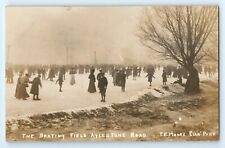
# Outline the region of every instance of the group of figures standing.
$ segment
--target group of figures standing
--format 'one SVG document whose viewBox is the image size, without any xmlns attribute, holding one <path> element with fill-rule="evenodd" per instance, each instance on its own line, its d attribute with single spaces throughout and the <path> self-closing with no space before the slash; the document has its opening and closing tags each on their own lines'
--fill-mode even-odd
<svg viewBox="0 0 225 148">
<path fill-rule="evenodd" d="M 101 102 L 105 102 L 106 100 L 105 101 L 106 95 L 106 90 L 108 85 L 108 81 L 106 77 L 105 78 L 105 74 L 101 69 L 97 76 L 98 85 L 97 85 L 99 89 L 99 91 L 101 95 Z M 90 79 L 88 88 L 88 92 L 93 93 L 97 92 L 96 91 L 95 83 L 96 81 L 95 74 L 94 76 L 95 69 L 91 69 L 90 74 L 88 78 Z"/>
<path fill-rule="evenodd" d="M 30 91 L 31 94 L 33 94 L 33 100 L 40 100 L 39 95 L 39 86 L 42 87 L 41 78 L 40 80 L 41 76 L 42 75 L 39 75 L 32 80 L 34 81 L 29 81 L 29 74 L 25 74 L 24 77 L 22 73 L 20 73 L 18 78 L 16 87 L 15 96 L 18 99 L 28 100 L 27 99 L 29 96 L 29 94 L 28 94 L 26 89 L 29 85 L 30 82 L 32 85 Z"/>
<path fill-rule="evenodd" d="M 107 73 L 112 76 L 113 81 L 113 85 L 121 87 L 121 91 L 125 93 L 126 80 L 129 76 L 133 76 L 133 81 L 137 80 L 137 77 L 140 77 L 141 72 L 147 73 L 146 77 L 148 78 L 149 85 L 152 85 L 153 78 L 155 78 L 154 74 L 156 69 L 160 70 L 161 65 L 134 66 L 112 65 L 94 65 L 96 66 L 88 65 L 66 65 L 62 66 L 54 65 L 47 66 L 31 65 L 26 66 L 24 65 L 17 65 L 6 68 L 6 83 L 13 83 L 13 78 L 15 73 L 19 73 L 19 76 L 17 80 L 15 95 L 16 98 L 26 100 L 29 96 L 26 89 L 28 88 L 29 84 L 31 84 L 30 92 L 33 96 L 33 100 L 40 100 L 39 95 L 39 87 L 43 87 L 42 86 L 41 80 L 47 80 L 54 81 L 54 77 L 58 77 L 54 83 L 59 84 L 59 92 L 62 92 L 62 88 L 66 73 L 68 72 L 70 76 L 70 85 L 76 84 L 75 78 L 75 74 L 80 74 L 89 73 L 89 83 L 87 91 L 90 93 L 98 92 L 96 88 L 95 83 L 97 80 L 97 87 L 101 95 L 101 102 L 106 102 L 106 92 L 108 84 L 108 80 L 104 74 Z M 168 65 L 163 67 L 162 78 L 163 85 L 166 85 L 167 79 L 171 77 L 178 78 L 178 80 L 174 82 L 182 85 L 182 78 L 188 78 L 188 72 L 184 68 Z M 209 78 L 216 73 L 216 69 L 212 67 L 204 67 L 204 73 L 209 75 Z M 196 66 L 200 75 L 203 70 L 203 66 Z M 33 75 L 38 75 L 31 81 L 28 79 Z M 95 76 L 95 70 L 100 70 L 96 78 Z M 46 78 L 47 73 L 48 73 L 48 77 Z"/>
</svg>

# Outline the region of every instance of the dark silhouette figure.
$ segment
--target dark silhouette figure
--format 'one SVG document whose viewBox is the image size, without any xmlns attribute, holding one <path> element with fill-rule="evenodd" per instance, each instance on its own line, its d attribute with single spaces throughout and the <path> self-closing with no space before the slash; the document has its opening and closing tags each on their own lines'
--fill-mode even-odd
<svg viewBox="0 0 225 148">
<path fill-rule="evenodd" d="M 88 78 L 90 79 L 88 88 L 88 92 L 92 93 L 96 92 L 95 81 L 96 81 L 94 73 L 95 70 L 93 69 L 92 68 L 90 74 Z"/>
<path fill-rule="evenodd" d="M 18 78 L 17 81 L 16 87 L 15 96 L 17 99 L 21 99 L 22 98 L 21 95 L 20 89 L 22 84 L 22 80 L 21 82 L 22 77 L 22 73 L 20 73 Z"/>
<path fill-rule="evenodd" d="M 60 87 L 59 89 L 59 92 L 62 92 L 62 88 L 63 80 L 63 73 L 60 72 L 57 80 L 56 83 L 56 85 L 58 81 Z"/>
<path fill-rule="evenodd" d="M 164 69 L 162 75 L 163 81 L 163 85 L 166 85 L 167 80 L 167 76 L 165 71 Z"/>
<path fill-rule="evenodd" d="M 28 99 L 25 99 L 29 97 L 29 93 L 28 95 L 26 88 L 30 85 L 28 85 L 29 81 L 29 74 L 26 74 L 25 76 L 21 78 L 21 86 L 19 88 L 19 92 L 20 96 L 19 99 L 23 98 L 21 99 L 26 100 Z"/>
<path fill-rule="evenodd" d="M 41 75 L 38 75 L 38 76 L 34 78 L 32 82 L 31 81 L 32 85 L 31 88 L 30 93 L 33 94 L 33 100 L 40 100 L 39 95 L 39 86 L 42 87 L 41 80 Z"/>
<path fill-rule="evenodd" d="M 152 78 L 156 78 L 153 76 L 153 72 L 149 72 L 146 77 L 148 77 L 148 82 L 151 84 L 149 84 L 151 87 L 152 79 Z"/>
<path fill-rule="evenodd" d="M 121 71 L 119 77 L 120 75 L 120 79 L 121 91 L 124 92 L 125 92 L 126 76 L 125 71 L 121 70 L 123 71 Z"/>
<path fill-rule="evenodd" d="M 101 95 L 101 99 L 102 97 L 101 102 L 105 102 L 106 92 L 107 87 L 108 83 L 108 81 L 103 72 L 102 75 L 102 76 L 99 80 L 99 88 Z"/>
</svg>

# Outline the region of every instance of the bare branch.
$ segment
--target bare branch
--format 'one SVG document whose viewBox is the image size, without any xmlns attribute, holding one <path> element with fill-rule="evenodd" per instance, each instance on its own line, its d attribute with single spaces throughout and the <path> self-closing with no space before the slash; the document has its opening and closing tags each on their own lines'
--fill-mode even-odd
<svg viewBox="0 0 225 148">
<path fill-rule="evenodd" d="M 181 65 L 185 67 L 193 66 L 196 63 L 200 62 L 207 54 L 203 53 L 202 49 L 203 49 L 208 38 L 214 29 L 217 22 L 217 15 L 218 11 L 217 7 L 212 7 L 204 6 L 206 7 L 194 6 L 179 6 L 175 7 L 156 7 L 153 11 L 145 8 L 143 19 L 140 23 L 139 30 L 139 37 L 142 44 L 146 47 L 158 53 L 171 58 L 177 61 Z M 155 49 L 158 45 L 159 48 Z"/>
</svg>

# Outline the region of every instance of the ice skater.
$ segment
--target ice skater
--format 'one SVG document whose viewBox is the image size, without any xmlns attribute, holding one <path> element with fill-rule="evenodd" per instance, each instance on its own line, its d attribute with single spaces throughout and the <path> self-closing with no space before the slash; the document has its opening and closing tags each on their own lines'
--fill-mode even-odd
<svg viewBox="0 0 225 148">
<path fill-rule="evenodd" d="M 96 79 L 95 81 L 95 74 L 94 76 L 95 69 L 91 69 L 91 70 L 90 74 L 88 78 L 90 79 L 88 88 L 88 92 L 91 93 L 95 93 L 96 91 L 95 83 Z"/>
<path fill-rule="evenodd" d="M 21 78 L 21 86 L 19 88 L 19 92 L 20 96 L 19 99 L 23 98 L 21 99 L 26 100 L 28 100 L 26 99 L 30 96 L 29 95 L 27 92 L 26 87 L 30 86 L 27 84 L 30 82 L 29 79 L 29 74 L 25 74 L 25 76 Z"/>
<path fill-rule="evenodd" d="M 108 83 L 107 77 L 106 79 L 104 72 L 103 74 L 102 72 L 102 76 L 99 80 L 99 87 L 98 85 L 101 95 L 101 99 L 102 97 L 101 102 L 105 102 L 106 92 L 107 87 Z"/>
<path fill-rule="evenodd" d="M 30 93 L 33 94 L 33 100 L 40 100 L 39 95 L 39 86 L 42 87 L 41 79 L 41 75 L 39 74 L 38 76 L 34 78 L 32 82 L 31 81 L 32 85 L 31 88 Z"/>
<path fill-rule="evenodd" d="M 56 83 L 56 85 L 58 81 L 59 84 L 59 88 L 60 86 L 59 91 L 60 92 L 62 92 L 62 88 L 63 80 L 63 73 L 60 72 L 57 80 Z"/>
<path fill-rule="evenodd" d="M 152 86 L 152 83 L 151 85 L 152 81 L 152 78 L 155 78 L 153 74 L 153 72 L 150 72 L 145 76 L 148 77 L 149 86 Z"/>
</svg>

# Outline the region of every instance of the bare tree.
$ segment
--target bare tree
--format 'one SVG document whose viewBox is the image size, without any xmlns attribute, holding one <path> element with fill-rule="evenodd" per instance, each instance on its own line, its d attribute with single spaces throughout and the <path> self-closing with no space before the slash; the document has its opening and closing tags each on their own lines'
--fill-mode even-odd
<svg viewBox="0 0 225 148">
<path fill-rule="evenodd" d="M 144 10 L 144 14 L 139 26 L 139 31 L 138 36 L 142 44 L 148 48 L 156 52 L 161 54 L 166 57 L 174 60 L 183 67 L 189 72 L 189 76 L 186 83 L 185 90 L 186 93 L 195 93 L 199 92 L 199 78 L 198 73 L 194 65 L 203 59 L 206 55 L 206 50 L 204 50 L 204 46 L 216 23 L 218 15 L 218 8 L 213 6 L 214 7 L 204 6 L 202 7 L 198 6 L 177 6 L 175 7 L 156 7 L 152 9 L 147 8 Z"/>
</svg>

